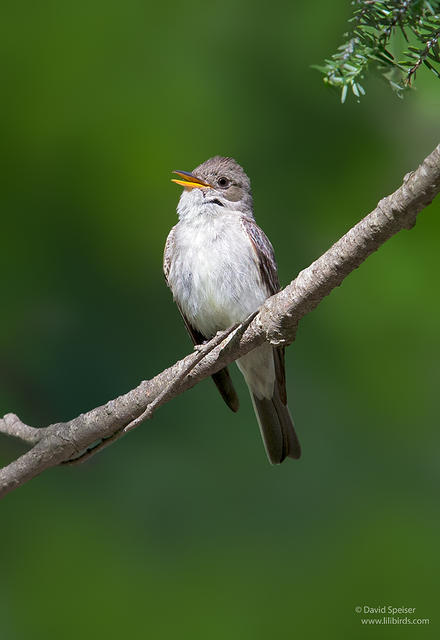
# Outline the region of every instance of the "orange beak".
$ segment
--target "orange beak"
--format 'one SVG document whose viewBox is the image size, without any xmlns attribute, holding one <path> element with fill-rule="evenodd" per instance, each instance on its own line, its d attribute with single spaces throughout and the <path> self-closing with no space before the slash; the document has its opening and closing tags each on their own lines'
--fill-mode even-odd
<svg viewBox="0 0 440 640">
<path fill-rule="evenodd" d="M 172 183 L 173 182 L 186 188 L 187 189 L 199 188 L 204 189 L 208 189 L 213 188 L 209 184 L 198 178 L 191 173 L 183 171 L 174 171 L 172 172 L 183 178 L 183 180 L 172 179 Z"/>
</svg>

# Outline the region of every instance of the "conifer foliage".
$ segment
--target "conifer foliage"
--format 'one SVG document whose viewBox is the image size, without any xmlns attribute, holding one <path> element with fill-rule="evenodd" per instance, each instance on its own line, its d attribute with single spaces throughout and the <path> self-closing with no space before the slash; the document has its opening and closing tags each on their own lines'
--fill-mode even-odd
<svg viewBox="0 0 440 640">
<path fill-rule="evenodd" d="M 387 1 L 363 0 L 355 0 L 351 3 L 354 7 L 353 16 L 349 19 L 350 29 L 344 36 L 346 40 L 330 58 L 325 60 L 325 65 L 315 67 L 324 74 L 324 82 L 341 90 L 341 101 L 345 102 L 349 88 L 357 99 L 366 92 L 361 83 L 367 71 L 374 70 L 380 73 L 389 83 L 399 96 L 414 83 L 417 72 L 424 66 L 440 79 L 440 0 L 391 0 Z"/>
</svg>

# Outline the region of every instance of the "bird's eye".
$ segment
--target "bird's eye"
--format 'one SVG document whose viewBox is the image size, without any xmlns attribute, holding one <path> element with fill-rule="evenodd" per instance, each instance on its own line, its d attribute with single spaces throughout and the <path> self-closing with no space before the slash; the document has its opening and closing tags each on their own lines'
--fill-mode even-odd
<svg viewBox="0 0 440 640">
<path fill-rule="evenodd" d="M 230 182 L 226 177 L 220 177 L 218 180 L 218 186 L 222 188 L 225 188 L 229 186 Z"/>
</svg>

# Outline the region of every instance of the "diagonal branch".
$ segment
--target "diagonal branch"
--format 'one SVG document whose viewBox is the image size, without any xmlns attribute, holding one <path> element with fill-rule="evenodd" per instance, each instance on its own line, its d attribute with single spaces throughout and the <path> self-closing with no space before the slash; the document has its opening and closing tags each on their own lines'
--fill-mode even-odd
<svg viewBox="0 0 440 640">
<path fill-rule="evenodd" d="M 96 451 L 89 447 L 95 442 L 97 451 L 116 440 L 125 428 L 149 417 L 155 409 L 261 344 L 266 340 L 277 346 L 290 344 L 295 338 L 298 322 L 308 313 L 372 253 L 400 230 L 412 228 L 420 211 L 430 204 L 440 190 L 440 144 L 415 171 L 405 176 L 402 186 L 393 193 L 380 201 L 375 209 L 351 229 L 324 254 L 299 274 L 297 278 L 280 292 L 266 301 L 254 318 L 250 318 L 231 333 L 230 329 L 217 336 L 203 347 L 127 393 L 65 423 L 57 423 L 43 429 L 37 429 L 24 425 L 14 414 L 7 414 L 0 422 L 0 433 L 15 436 L 34 446 L 19 458 L 0 470 L 0 498 L 47 469 L 69 461 L 86 459 Z"/>
</svg>

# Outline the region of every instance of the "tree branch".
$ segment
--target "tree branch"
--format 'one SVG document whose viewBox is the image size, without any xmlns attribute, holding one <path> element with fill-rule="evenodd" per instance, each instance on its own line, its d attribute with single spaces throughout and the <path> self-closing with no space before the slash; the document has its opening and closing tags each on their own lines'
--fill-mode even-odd
<svg viewBox="0 0 440 640">
<path fill-rule="evenodd" d="M 41 438 L 43 434 L 43 429 L 38 429 L 27 425 L 22 422 L 16 414 L 8 413 L 2 418 L 0 418 L 0 433 L 12 436 L 20 439 L 29 444 L 36 444 Z"/>
<path fill-rule="evenodd" d="M 401 187 L 391 195 L 381 200 L 373 211 L 351 229 L 317 260 L 299 274 L 297 278 L 280 292 L 266 301 L 258 313 L 234 330 L 230 329 L 217 335 L 208 343 L 150 380 L 141 382 L 138 387 L 104 405 L 79 416 L 65 423 L 56 423 L 40 430 L 26 425 L 13 414 L 7 414 L 0 421 L 0 433 L 14 436 L 33 446 L 29 451 L 0 470 L 0 498 L 47 469 L 66 462 L 78 462 L 86 459 L 124 434 L 124 430 L 151 416 L 154 410 L 267 340 L 277 346 L 290 344 L 295 338 L 298 321 L 308 313 L 372 253 L 401 229 L 412 229 L 420 211 L 430 204 L 440 190 L 440 144 L 415 171 L 406 175 Z"/>
</svg>

